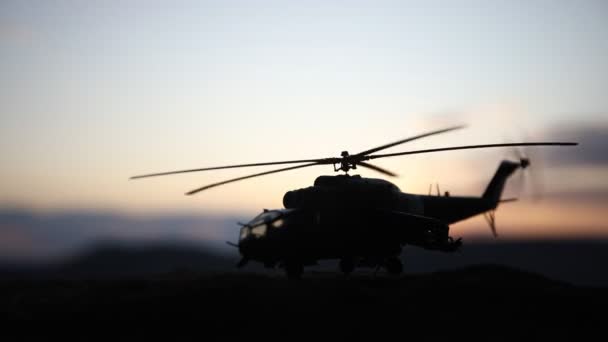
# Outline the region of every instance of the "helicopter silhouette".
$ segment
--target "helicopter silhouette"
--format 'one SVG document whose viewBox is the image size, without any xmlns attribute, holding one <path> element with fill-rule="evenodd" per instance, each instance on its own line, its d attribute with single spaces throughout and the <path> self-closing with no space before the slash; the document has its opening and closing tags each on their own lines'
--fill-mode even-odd
<svg viewBox="0 0 608 342">
<path fill-rule="evenodd" d="M 211 188 L 246 179 L 303 168 L 322 165 L 332 165 L 335 172 L 343 171 L 341 175 L 316 177 L 313 186 L 286 192 L 283 198 L 284 209 L 265 210 L 247 223 L 241 223 L 238 244 L 227 242 L 238 248 L 242 257 L 236 267 L 242 267 L 252 260 L 260 262 L 267 268 L 283 267 L 288 278 L 300 278 L 305 266 L 314 265 L 325 259 L 338 259 L 341 272 L 349 274 L 359 267 L 385 268 L 390 275 L 397 275 L 403 273 L 403 265 L 399 257 L 404 246 L 408 245 L 445 252 L 456 252 L 462 245 L 462 238 L 455 239 L 449 235 L 449 225 L 479 214 L 484 214 L 494 235 L 496 231 L 494 213 L 500 203 L 516 199 L 500 199 L 506 181 L 517 169 L 525 169 L 530 166 L 530 160 L 522 156 L 518 161 L 503 160 L 481 196 L 477 197 L 452 196 L 447 192 L 443 195 L 425 195 L 405 193 L 392 183 L 383 179 L 369 178 L 347 174 L 358 167 L 371 169 L 387 176 L 394 177 L 398 174 L 367 162 L 374 159 L 447 151 L 503 147 L 538 146 L 567 146 L 578 145 L 573 142 L 528 142 L 456 146 L 382 154 L 376 152 L 419 139 L 460 129 L 466 127 L 461 125 L 433 131 L 400 140 L 354 154 L 343 151 L 340 157 L 242 164 L 155 173 L 130 177 L 134 179 L 185 173 L 235 168 L 289 164 L 299 164 L 294 166 L 243 176 L 211 184 L 189 191 L 185 195 L 192 195 Z"/>
</svg>

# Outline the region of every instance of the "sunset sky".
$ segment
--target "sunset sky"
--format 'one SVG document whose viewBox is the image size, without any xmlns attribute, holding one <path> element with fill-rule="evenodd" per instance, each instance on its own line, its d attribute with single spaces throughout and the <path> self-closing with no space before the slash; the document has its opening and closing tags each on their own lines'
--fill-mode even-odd
<svg viewBox="0 0 608 342">
<path fill-rule="evenodd" d="M 332 173 L 331 166 L 311 168 L 236 183 L 191 196 L 182 195 L 187 191 L 215 181 L 264 170 L 257 168 L 181 175 L 133 181 L 127 179 L 136 174 L 228 164 L 338 156 L 343 149 L 353 153 L 405 137 L 463 122 L 469 128 L 394 148 L 390 152 L 455 145 L 541 140 L 569 140 L 581 142 L 580 147 L 528 151 L 532 159 L 531 173 L 542 173 L 544 197 L 539 203 L 530 201 L 530 183 L 520 191 L 515 178 L 506 195 L 521 196 L 523 201 L 506 205 L 496 215 L 503 236 L 578 237 L 608 236 L 606 213 L 608 206 L 608 63 L 608 2 L 602 1 L 219 1 L 0 1 L 0 208 L 38 212 L 101 211 L 132 215 L 187 214 L 251 216 L 264 208 L 281 208 L 283 192 L 312 185 L 315 176 Z M 480 195 L 501 159 L 514 155 L 509 149 L 442 153 L 382 160 L 376 163 L 401 175 L 391 180 L 405 192 L 426 193 L 431 182 L 455 194 Z M 489 233 L 480 217 L 456 225 L 453 230 Z M 384 177 L 372 171 L 360 170 L 363 176 Z"/>
</svg>

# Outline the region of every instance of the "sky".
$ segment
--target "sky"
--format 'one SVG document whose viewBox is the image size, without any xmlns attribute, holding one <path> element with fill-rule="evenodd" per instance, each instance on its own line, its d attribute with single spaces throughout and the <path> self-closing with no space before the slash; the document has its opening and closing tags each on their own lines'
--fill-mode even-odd
<svg viewBox="0 0 608 342">
<path fill-rule="evenodd" d="M 253 215 L 262 208 L 281 208 L 283 192 L 312 185 L 316 175 L 333 173 L 331 168 L 316 167 L 232 184 L 191 197 L 182 195 L 187 191 L 211 182 L 262 170 L 232 170 L 129 181 L 136 174 L 228 164 L 337 156 L 345 149 L 352 153 L 420 133 L 462 123 L 469 125 L 467 129 L 393 148 L 390 152 L 467 143 L 493 143 L 548 139 L 580 141 L 578 149 L 529 153 L 548 160 L 542 172 L 545 192 L 551 194 L 540 203 L 518 202 L 496 215 L 514 236 L 529 234 L 543 236 L 607 236 L 604 211 L 608 202 L 608 161 L 601 157 L 608 144 L 608 63 L 608 3 L 599 1 L 139 1 L 4 1 L 0 8 L 0 207 L 46 212 L 98 210 L 137 215 L 168 213 L 234 214 Z M 400 174 L 393 182 L 404 191 L 426 194 L 429 183 L 437 183 L 454 194 L 479 195 L 500 161 L 513 151 L 494 150 L 460 152 L 390 159 L 377 163 Z M 483 226 L 482 218 L 476 218 L 470 227 Z M 384 177 L 364 169 L 362 176 Z M 519 195 L 514 186 L 506 191 Z M 540 227 L 531 234 L 529 226 Z"/>
</svg>

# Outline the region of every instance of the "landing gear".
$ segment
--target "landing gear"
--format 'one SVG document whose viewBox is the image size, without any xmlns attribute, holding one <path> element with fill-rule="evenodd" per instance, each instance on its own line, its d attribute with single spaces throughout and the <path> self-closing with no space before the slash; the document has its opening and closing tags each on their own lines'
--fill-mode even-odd
<svg viewBox="0 0 608 342">
<path fill-rule="evenodd" d="M 396 257 L 391 257 L 386 260 L 384 266 L 389 274 L 391 275 L 395 275 L 396 276 L 402 274 L 403 270 L 403 265 L 400 259 Z"/>
<path fill-rule="evenodd" d="M 346 275 L 348 275 L 352 273 L 355 267 L 354 261 L 353 258 L 349 257 L 345 257 L 340 260 L 339 265 L 341 271 Z"/>
<path fill-rule="evenodd" d="M 495 209 L 494 209 L 484 213 L 484 216 L 488 224 L 489 225 L 493 235 L 495 238 L 499 235 L 497 235 L 495 217 Z"/>
<path fill-rule="evenodd" d="M 287 261 L 285 264 L 285 271 L 288 279 L 293 280 L 297 279 L 301 279 L 301 276 L 303 272 L 303 265 L 301 262 L 293 261 Z"/>
</svg>

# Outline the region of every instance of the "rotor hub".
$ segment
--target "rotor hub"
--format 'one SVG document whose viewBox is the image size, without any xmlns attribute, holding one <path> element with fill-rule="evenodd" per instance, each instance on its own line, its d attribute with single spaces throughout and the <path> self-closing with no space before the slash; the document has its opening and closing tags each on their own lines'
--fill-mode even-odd
<svg viewBox="0 0 608 342">
<path fill-rule="evenodd" d="M 341 158 L 339 162 L 339 167 L 337 167 L 335 163 L 334 166 L 334 171 L 338 172 L 339 171 L 344 171 L 345 173 L 349 173 L 347 172 L 352 169 L 356 169 L 356 163 L 351 156 L 348 151 L 342 151 L 341 154 Z"/>
</svg>

